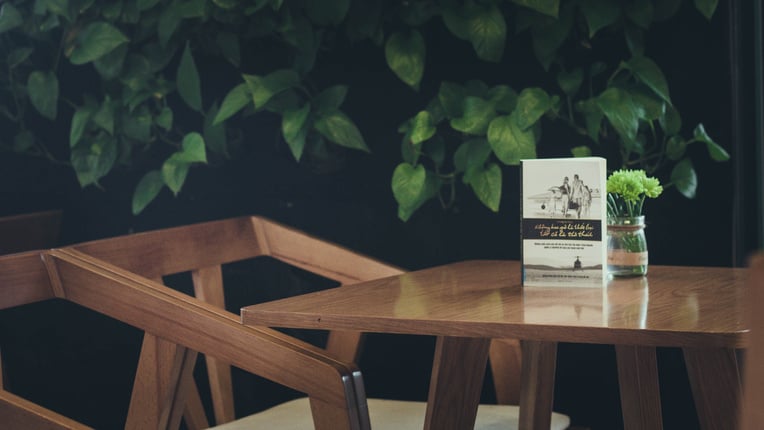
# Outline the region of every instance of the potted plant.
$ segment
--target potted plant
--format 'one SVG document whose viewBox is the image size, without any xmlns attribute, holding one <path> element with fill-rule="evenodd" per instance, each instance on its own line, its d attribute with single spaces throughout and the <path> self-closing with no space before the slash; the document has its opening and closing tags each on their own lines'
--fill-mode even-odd
<svg viewBox="0 0 764 430">
<path fill-rule="evenodd" d="M 621 169 L 614 172 L 607 179 L 607 202 L 608 272 L 614 276 L 638 276 L 647 274 L 648 262 L 648 252 L 646 238 L 644 230 L 645 224 L 645 217 L 643 213 L 644 202 L 648 198 L 657 198 L 664 189 L 656 177 L 648 177 L 644 170 Z"/>
</svg>

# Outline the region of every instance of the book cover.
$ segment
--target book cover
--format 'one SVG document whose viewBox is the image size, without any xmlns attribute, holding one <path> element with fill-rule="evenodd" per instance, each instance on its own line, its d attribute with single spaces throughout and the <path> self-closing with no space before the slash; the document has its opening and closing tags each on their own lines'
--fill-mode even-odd
<svg viewBox="0 0 764 430">
<path fill-rule="evenodd" d="M 521 160 L 521 228 L 522 282 L 524 286 L 559 286 L 582 287 L 604 286 L 607 282 L 606 269 L 606 159 L 597 157 L 537 159 Z"/>
</svg>

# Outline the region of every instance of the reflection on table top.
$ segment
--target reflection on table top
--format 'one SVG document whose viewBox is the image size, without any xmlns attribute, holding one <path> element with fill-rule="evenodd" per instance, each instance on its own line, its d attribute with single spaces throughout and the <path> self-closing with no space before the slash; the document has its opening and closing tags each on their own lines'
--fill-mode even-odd
<svg viewBox="0 0 764 430">
<path fill-rule="evenodd" d="M 337 288 L 242 308 L 242 323 L 249 325 L 326 329 L 344 329 L 377 332 L 476 337 L 501 337 L 568 342 L 700 347 L 745 347 L 747 331 L 743 322 L 745 269 L 666 266 L 651 266 L 647 277 L 612 279 L 606 288 L 521 287 L 520 282 L 520 264 L 516 261 L 491 261 L 475 260 L 440 266 L 392 277 Z"/>
</svg>

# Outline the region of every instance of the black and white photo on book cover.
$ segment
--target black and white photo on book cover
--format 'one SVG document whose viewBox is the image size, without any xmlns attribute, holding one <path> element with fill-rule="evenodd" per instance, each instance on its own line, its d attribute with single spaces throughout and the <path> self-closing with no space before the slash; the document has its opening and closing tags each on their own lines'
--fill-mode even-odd
<svg viewBox="0 0 764 430">
<path fill-rule="evenodd" d="M 523 285 L 530 286 L 603 286 L 605 281 L 606 246 L 605 229 L 606 163 L 604 159 L 596 157 L 521 160 L 522 204 L 521 232 L 522 238 Z"/>
</svg>

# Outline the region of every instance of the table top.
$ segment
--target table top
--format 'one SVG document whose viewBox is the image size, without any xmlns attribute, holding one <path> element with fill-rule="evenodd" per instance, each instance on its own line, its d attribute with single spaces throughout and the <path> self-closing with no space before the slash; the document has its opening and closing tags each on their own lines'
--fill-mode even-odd
<svg viewBox="0 0 764 430">
<path fill-rule="evenodd" d="M 455 263 L 242 308 L 241 315 L 243 324 L 276 327 L 355 330 L 370 332 L 497 338 L 514 338 L 545 341 L 691 347 L 745 347 L 747 335 L 743 312 L 744 306 L 746 269 L 737 268 L 662 266 L 651 265 L 647 277 L 613 279 L 603 288 L 557 287 L 522 287 L 520 281 L 520 263 L 516 261 L 473 260 Z"/>
</svg>

